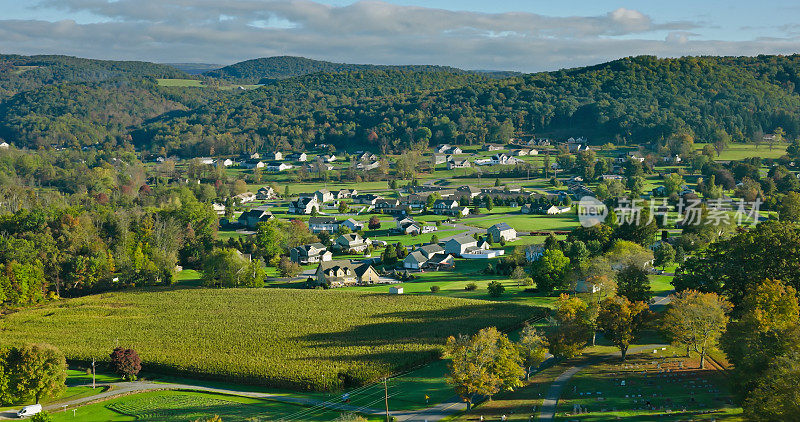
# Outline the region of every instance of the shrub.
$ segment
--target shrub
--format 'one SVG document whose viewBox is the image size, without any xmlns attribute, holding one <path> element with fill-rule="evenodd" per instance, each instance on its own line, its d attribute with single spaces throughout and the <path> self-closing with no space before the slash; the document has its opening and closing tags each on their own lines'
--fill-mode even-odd
<svg viewBox="0 0 800 422">
<path fill-rule="evenodd" d="M 492 281 L 487 285 L 488 292 L 491 297 L 497 297 L 501 296 L 504 292 L 505 288 L 502 283 L 501 283 L 497 281 Z"/>
<path fill-rule="evenodd" d="M 477 290 L 477 284 L 473 282 L 467 284 L 464 289 L 467 291 L 473 291 Z"/>
<path fill-rule="evenodd" d="M 433 293 L 438 293 L 440 290 L 440 286 L 436 285 L 434 285 L 430 287 L 430 291 Z"/>
<path fill-rule="evenodd" d="M 46 411 L 42 411 L 30 417 L 30 422 L 53 422 L 54 420 L 52 416 L 47 412 Z"/>
</svg>

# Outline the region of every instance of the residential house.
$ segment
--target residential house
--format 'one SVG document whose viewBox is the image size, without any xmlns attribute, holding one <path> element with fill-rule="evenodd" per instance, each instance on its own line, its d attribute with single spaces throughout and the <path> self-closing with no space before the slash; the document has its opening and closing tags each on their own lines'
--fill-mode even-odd
<svg viewBox="0 0 800 422">
<path fill-rule="evenodd" d="M 290 260 L 301 265 L 312 263 L 332 261 L 332 254 L 322 243 L 313 243 L 311 244 L 303 245 L 290 249 Z"/>
<path fill-rule="evenodd" d="M 259 189 L 256 194 L 256 200 L 267 200 L 276 199 L 278 196 L 274 189 L 270 186 L 266 186 Z"/>
<path fill-rule="evenodd" d="M 407 218 L 397 222 L 398 226 L 397 230 L 404 234 L 408 234 L 417 235 L 422 233 L 422 225 L 413 220 Z"/>
<path fill-rule="evenodd" d="M 433 212 L 438 215 L 454 215 L 455 210 L 459 207 L 458 201 L 450 199 L 441 199 L 435 201 L 433 207 Z"/>
<path fill-rule="evenodd" d="M 374 194 L 361 194 L 353 197 L 354 202 L 360 204 L 375 205 L 378 200 L 383 199 L 382 197 Z"/>
<path fill-rule="evenodd" d="M 445 253 L 450 254 L 457 256 L 460 256 L 471 248 L 477 248 L 477 240 L 467 235 L 460 235 L 452 238 L 445 243 L 444 247 Z"/>
<path fill-rule="evenodd" d="M 225 159 L 223 160 L 216 160 L 214 164 L 217 167 L 229 167 L 234 165 L 235 164 L 233 160 L 231 159 Z"/>
<path fill-rule="evenodd" d="M 463 197 L 465 196 L 471 199 L 481 194 L 482 193 L 482 189 L 473 186 L 466 185 L 456 188 L 456 196 Z"/>
<path fill-rule="evenodd" d="M 497 154 L 492 156 L 490 164 L 495 165 L 515 165 L 519 163 L 523 163 L 524 161 L 518 158 L 505 154 Z"/>
<path fill-rule="evenodd" d="M 317 200 L 315 197 L 301 197 L 296 200 L 291 202 L 289 206 L 288 212 L 292 214 L 312 214 L 314 209 L 319 210 L 321 204 Z"/>
<path fill-rule="evenodd" d="M 255 153 L 245 153 L 240 156 L 241 160 L 251 160 L 260 159 L 261 155 L 257 152 L 253 152 Z"/>
<path fill-rule="evenodd" d="M 244 212 L 238 217 L 237 221 L 239 225 L 252 229 L 257 228 L 258 223 L 264 222 L 268 221 L 274 217 L 270 211 L 263 207 L 259 207 Z"/>
<path fill-rule="evenodd" d="M 364 227 L 364 223 L 357 221 L 352 218 L 348 218 L 348 219 L 341 222 L 340 225 L 346 227 L 350 230 L 354 232 L 362 230 Z"/>
<path fill-rule="evenodd" d="M 238 199 L 240 204 L 241 203 L 247 203 L 256 200 L 256 195 L 251 192 L 245 192 L 234 196 L 234 199 Z"/>
<path fill-rule="evenodd" d="M 420 251 L 428 260 L 437 255 L 445 255 L 445 250 L 440 244 L 431 244 L 424 245 L 416 249 Z"/>
<path fill-rule="evenodd" d="M 212 208 L 218 216 L 219 215 L 223 215 L 225 214 L 226 208 L 224 204 L 216 203 L 212 203 Z"/>
<path fill-rule="evenodd" d="M 436 254 L 431 257 L 423 264 L 423 268 L 438 271 L 445 269 L 454 269 L 454 260 L 453 256 L 446 254 Z"/>
<path fill-rule="evenodd" d="M 200 164 L 211 165 L 213 165 L 215 161 L 213 158 L 207 157 L 198 157 L 197 159 Z"/>
<path fill-rule="evenodd" d="M 335 199 L 346 199 L 351 198 L 357 195 L 358 191 L 355 189 L 341 189 L 335 194 Z"/>
<path fill-rule="evenodd" d="M 367 171 L 375 169 L 379 167 L 380 167 L 380 162 L 376 161 L 374 162 L 359 162 L 356 164 L 356 168 L 360 170 Z"/>
<path fill-rule="evenodd" d="M 321 285 L 326 284 L 332 287 L 341 287 L 350 285 L 369 284 L 379 283 L 380 279 L 378 274 L 368 262 L 354 262 L 346 260 L 334 261 L 320 262 L 316 272 L 316 282 Z"/>
<path fill-rule="evenodd" d="M 276 152 L 270 152 L 266 154 L 264 158 L 267 160 L 276 161 L 282 161 L 284 158 L 282 152 L 278 151 L 274 151 Z"/>
<path fill-rule="evenodd" d="M 377 212 L 386 213 L 391 209 L 398 207 L 400 204 L 399 200 L 395 199 L 377 199 L 374 204 L 375 209 Z"/>
<path fill-rule="evenodd" d="M 462 160 L 458 160 L 448 161 L 447 164 L 447 169 L 450 170 L 458 168 L 467 168 L 471 167 L 471 165 L 468 159 L 464 159 Z"/>
<path fill-rule="evenodd" d="M 363 162 L 371 162 L 378 161 L 378 157 L 376 154 L 369 152 L 364 152 L 359 155 L 358 154 L 357 160 Z"/>
<path fill-rule="evenodd" d="M 516 230 L 511 227 L 506 223 L 498 223 L 487 229 L 487 234 L 492 236 L 492 239 L 496 242 L 503 241 L 508 242 L 517 239 L 517 234 Z"/>
<path fill-rule="evenodd" d="M 576 282 L 575 291 L 577 293 L 594 293 L 598 292 L 601 288 L 599 284 L 593 283 L 585 279 L 581 279 Z"/>
<path fill-rule="evenodd" d="M 335 233 L 339 231 L 340 222 L 336 218 L 327 216 L 319 216 L 315 217 L 310 217 L 308 221 L 308 226 L 310 230 L 314 233 L 319 233 L 323 231 L 330 233 Z"/>
<path fill-rule="evenodd" d="M 433 154 L 432 159 L 433 165 L 437 165 L 442 164 L 449 162 L 450 157 L 444 154 Z"/>
<path fill-rule="evenodd" d="M 602 180 L 616 180 L 621 181 L 624 179 L 622 175 L 612 174 L 603 174 L 601 177 Z"/>
<path fill-rule="evenodd" d="M 336 239 L 335 243 L 335 247 L 343 251 L 359 253 L 367 249 L 369 244 L 369 240 L 361 237 L 358 233 L 349 233 L 341 235 Z"/>
<path fill-rule="evenodd" d="M 6 149 L 10 148 L 10 144 L 4 141 L 3 141 L 1 142 L 0 143 L 0 149 Z"/>
<path fill-rule="evenodd" d="M 627 158 L 630 160 L 634 161 L 643 162 L 645 161 L 645 157 L 638 151 L 632 151 L 627 153 Z"/>
<path fill-rule="evenodd" d="M 528 156 L 530 152 L 530 150 L 528 149 L 522 148 L 524 149 L 516 149 L 511 151 L 511 155 L 519 157 L 520 156 Z"/>
<path fill-rule="evenodd" d="M 664 163 L 672 163 L 677 164 L 681 162 L 682 158 L 678 155 L 666 155 L 668 156 L 663 156 L 662 159 Z"/>
<path fill-rule="evenodd" d="M 265 164 L 263 161 L 256 159 L 249 159 L 241 162 L 240 165 L 242 168 L 249 169 L 265 168 Z"/>
<path fill-rule="evenodd" d="M 500 145 L 492 144 L 484 144 L 483 149 L 485 151 L 499 151 L 504 149 L 504 147 Z"/>
<path fill-rule="evenodd" d="M 286 157 L 288 160 L 300 162 L 306 162 L 308 158 L 307 154 L 304 152 L 298 152 L 300 153 L 295 152 L 297 153 L 292 153 L 290 154 Z"/>
<path fill-rule="evenodd" d="M 331 163 L 336 161 L 337 159 L 338 158 L 334 155 L 321 155 L 323 156 L 319 156 L 318 159 L 319 160 L 326 163 Z"/>
<path fill-rule="evenodd" d="M 525 257 L 528 262 L 535 262 L 543 256 L 545 250 L 544 245 L 538 244 L 536 245 L 529 245 L 525 250 Z"/>
<path fill-rule="evenodd" d="M 421 251 L 417 250 L 407 255 L 403 261 L 403 268 L 407 269 L 418 270 L 422 268 L 422 267 L 428 260 L 422 253 Z"/>
<path fill-rule="evenodd" d="M 400 205 L 404 207 L 408 207 L 413 210 L 421 210 L 426 206 L 427 202 L 427 196 L 412 194 L 400 198 Z"/>
<path fill-rule="evenodd" d="M 321 203 L 330 202 L 334 201 L 336 198 L 333 193 L 328 190 L 323 188 L 318 190 L 313 193 L 313 195 L 317 200 L 317 201 Z"/>
<path fill-rule="evenodd" d="M 442 154 L 446 153 L 451 147 L 449 144 L 442 144 L 438 146 L 433 150 L 437 153 Z"/>
<path fill-rule="evenodd" d="M 549 215 L 555 215 L 565 213 L 570 211 L 572 207 L 568 206 L 561 206 L 553 205 L 546 210 L 546 214 Z"/>
<path fill-rule="evenodd" d="M 328 163 L 325 163 L 321 161 L 316 161 L 318 162 L 311 163 L 307 165 L 306 166 L 307 171 L 315 173 L 317 172 L 324 171 L 328 171 L 333 170 L 334 166 Z"/>
<path fill-rule="evenodd" d="M 267 171 L 274 172 L 279 172 L 291 169 L 293 166 L 287 163 L 279 161 L 270 161 L 264 166 Z"/>
</svg>

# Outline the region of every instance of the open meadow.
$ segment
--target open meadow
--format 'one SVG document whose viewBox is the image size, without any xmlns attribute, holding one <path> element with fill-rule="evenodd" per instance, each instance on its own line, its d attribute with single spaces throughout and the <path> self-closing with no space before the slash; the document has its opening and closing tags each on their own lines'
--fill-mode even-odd
<svg viewBox="0 0 800 422">
<path fill-rule="evenodd" d="M 116 345 L 135 348 L 142 357 L 146 370 L 305 390 L 327 390 L 360 384 L 439 356 L 439 350 L 449 335 L 474 332 L 486 326 L 511 327 L 537 314 L 537 308 L 524 305 L 455 298 L 411 295 L 393 296 L 380 292 L 278 289 L 230 289 L 224 290 L 182 288 L 165 290 L 116 292 L 60 301 L 10 314 L 1 322 L 0 343 L 46 342 L 57 346 L 73 361 L 89 361 L 93 358 L 104 359 Z"/>
</svg>

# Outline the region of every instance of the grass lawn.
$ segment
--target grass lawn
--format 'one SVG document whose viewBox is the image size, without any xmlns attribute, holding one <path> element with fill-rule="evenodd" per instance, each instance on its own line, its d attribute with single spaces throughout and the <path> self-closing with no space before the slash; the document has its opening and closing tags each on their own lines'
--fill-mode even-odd
<svg viewBox="0 0 800 422">
<path fill-rule="evenodd" d="M 50 404 L 68 401 L 98 394 L 107 390 L 107 388 L 99 386 L 93 389 L 91 386 L 92 378 L 91 374 L 87 374 L 85 370 L 69 369 L 67 372 L 66 389 L 59 397 L 53 398 L 47 398 L 40 401 L 44 404 Z M 96 373 L 96 383 L 100 384 L 120 381 L 120 378 L 114 375 Z M 26 405 L 34 404 L 36 400 L 31 400 L 13 405 L 13 406 L 0 407 L 0 411 L 12 410 L 17 410 Z"/>
<path fill-rule="evenodd" d="M 757 148 L 752 144 L 730 143 L 723 151 L 719 157 L 715 157 L 715 160 L 740 160 L 751 157 L 772 158 L 778 158 L 786 154 L 787 143 L 776 143 L 771 151 L 768 144 L 762 144 Z M 700 150 L 707 144 L 696 143 L 695 148 Z"/>
<path fill-rule="evenodd" d="M 187 391 L 155 391 L 121 397 L 99 403 L 89 405 L 76 409 L 74 416 L 72 411 L 52 413 L 54 421 L 80 421 L 84 422 L 119 421 L 180 421 L 203 420 L 217 414 L 225 421 L 276 420 L 283 418 L 290 418 L 294 420 L 325 421 L 333 420 L 340 416 L 341 412 L 323 409 L 308 411 L 308 407 L 260 399 Z M 368 420 L 377 421 L 381 418 L 372 417 Z"/>
<path fill-rule="evenodd" d="M 577 228 L 579 223 L 576 215 L 571 213 L 551 216 L 545 215 L 526 215 L 515 212 L 511 214 L 506 214 L 483 216 L 472 218 L 466 218 L 461 221 L 464 224 L 477 227 L 486 228 L 490 227 L 495 224 L 504 222 L 508 224 L 517 231 L 556 231 L 571 230 Z"/>
<path fill-rule="evenodd" d="M 389 296 L 384 290 L 366 291 L 284 289 L 208 289 L 179 286 L 172 288 L 116 292 L 58 301 L 6 315 L 0 335 L 0 344 L 47 342 L 59 348 L 73 361 L 86 361 L 94 357 L 106 357 L 117 343 L 137 349 L 147 371 L 211 377 L 231 381 L 302 390 L 337 388 L 374 379 L 383 374 L 393 373 L 435 357 L 448 336 L 460 333 L 471 333 L 487 326 L 510 327 L 536 314 L 538 309 L 517 304 L 421 295 Z"/>
</svg>

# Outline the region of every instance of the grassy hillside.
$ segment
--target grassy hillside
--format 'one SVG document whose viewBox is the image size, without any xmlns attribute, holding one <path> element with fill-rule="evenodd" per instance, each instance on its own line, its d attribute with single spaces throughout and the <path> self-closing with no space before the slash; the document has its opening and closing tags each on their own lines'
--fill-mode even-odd
<svg viewBox="0 0 800 422">
<path fill-rule="evenodd" d="M 110 293 L 68 300 L 8 315 L 1 323 L 0 343 L 47 342 L 57 346 L 72 360 L 104 359 L 117 344 L 132 347 L 138 350 L 148 370 L 202 376 L 288 388 L 322 390 L 361 383 L 435 357 L 448 336 L 473 332 L 485 326 L 509 327 L 537 314 L 537 308 L 464 299 L 415 296 L 390 296 L 385 293 L 276 289 L 232 289 L 228 290 L 181 289 L 163 291 Z"/>
<path fill-rule="evenodd" d="M 452 73 L 466 73 L 462 70 L 443 66 L 421 65 L 388 66 L 380 65 L 336 63 L 292 56 L 277 56 L 247 60 L 204 73 L 205 76 L 237 81 L 243 83 L 262 83 L 270 80 L 285 79 L 291 77 L 323 72 L 332 73 L 352 71 L 379 70 L 428 71 L 444 71 Z"/>
</svg>

